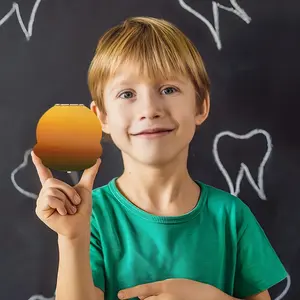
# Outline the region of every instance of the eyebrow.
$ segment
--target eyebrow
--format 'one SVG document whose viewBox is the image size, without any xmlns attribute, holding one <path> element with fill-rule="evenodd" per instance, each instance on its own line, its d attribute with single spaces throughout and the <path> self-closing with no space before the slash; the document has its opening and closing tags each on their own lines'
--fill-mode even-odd
<svg viewBox="0 0 300 300">
<path fill-rule="evenodd" d="M 112 92 L 117 89 L 121 86 L 125 85 L 129 85 L 133 83 L 134 82 L 127 79 L 115 80 L 117 81 L 113 82 L 112 86 L 109 90 L 109 92 Z M 184 85 L 187 83 L 177 77 L 171 77 L 171 78 L 164 80 L 161 81 L 174 82 L 178 82 Z"/>
<path fill-rule="evenodd" d="M 133 82 L 131 82 L 127 80 L 117 80 L 113 82 L 110 89 L 109 88 L 109 92 L 111 92 L 119 88 L 120 86 L 125 85 L 129 85 Z"/>
</svg>

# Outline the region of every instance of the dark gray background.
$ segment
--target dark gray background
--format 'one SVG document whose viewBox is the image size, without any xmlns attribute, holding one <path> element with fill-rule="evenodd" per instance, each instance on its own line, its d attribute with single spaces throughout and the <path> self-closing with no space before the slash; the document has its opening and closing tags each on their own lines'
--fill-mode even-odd
<svg viewBox="0 0 300 300">
<path fill-rule="evenodd" d="M 239 196 L 253 211 L 291 276 L 291 286 L 284 300 L 300 299 L 299 179 L 300 151 L 299 126 L 299 52 L 300 5 L 298 1 L 247 0 L 237 1 L 251 19 L 249 25 L 236 15 L 223 9 L 219 9 L 220 32 L 222 48 L 218 48 L 207 25 L 194 15 L 181 7 L 178 0 L 154 0 L 150 1 L 132 0 L 112 0 L 108 1 L 90 0 L 41 0 L 36 13 L 31 37 L 27 40 L 14 13 L 0 28 L 0 157 L 1 161 L 0 176 L 1 213 L 0 218 L 0 299 L 26 300 L 35 294 L 51 298 L 55 288 L 58 260 L 56 237 L 35 215 L 35 201 L 41 187 L 30 157 L 27 162 L 29 151 L 36 144 L 35 133 L 37 123 L 42 114 L 56 103 L 82 103 L 89 107 L 90 97 L 86 82 L 87 70 L 99 38 L 107 29 L 130 16 L 144 15 L 164 18 L 174 23 L 195 43 L 203 58 L 212 82 L 211 111 L 209 118 L 194 138 L 190 150 L 189 169 L 193 177 L 230 192 L 229 187 L 214 158 L 213 149 L 214 140 L 219 133 L 226 130 L 243 135 L 255 129 L 264 129 L 272 137 L 273 148 L 264 168 L 263 185 L 267 200 L 262 200 L 244 175 L 241 183 Z M 218 145 L 220 158 L 231 177 L 234 185 L 242 161 L 247 165 L 256 183 L 258 168 L 267 148 L 265 136 L 261 134 L 244 140 L 222 137 Z M 94 186 L 103 185 L 122 172 L 122 163 L 119 151 L 112 144 L 104 143 L 103 162 Z M 187 4 L 207 18 L 213 25 L 212 1 L 204 0 L 195 1 L 187 0 Z M 18 0 L 22 21 L 27 27 L 35 0 Z M 0 20 L 12 9 L 12 0 L 0 0 Z M 280 295 L 288 284 L 286 280 L 271 290 L 273 299 L 282 299 Z M 69 174 L 56 172 L 57 177 L 72 184 Z M 220 0 L 220 4 L 231 7 L 230 1 Z M 40 296 L 30 298 L 40 300 L 44 298 Z"/>
</svg>

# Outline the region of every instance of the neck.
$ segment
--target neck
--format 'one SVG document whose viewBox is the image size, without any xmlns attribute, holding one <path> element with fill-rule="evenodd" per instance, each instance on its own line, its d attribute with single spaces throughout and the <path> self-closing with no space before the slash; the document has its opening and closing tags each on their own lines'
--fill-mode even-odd
<svg viewBox="0 0 300 300">
<path fill-rule="evenodd" d="M 185 213 L 191 210 L 197 203 L 199 196 L 199 186 L 193 181 L 188 172 L 187 167 L 187 150 L 174 160 L 162 165 L 156 166 L 143 165 L 127 157 L 123 154 L 124 168 L 124 172 L 117 181 L 117 185 L 126 198 L 137 206 L 146 211 L 157 214 L 172 215 Z"/>
</svg>

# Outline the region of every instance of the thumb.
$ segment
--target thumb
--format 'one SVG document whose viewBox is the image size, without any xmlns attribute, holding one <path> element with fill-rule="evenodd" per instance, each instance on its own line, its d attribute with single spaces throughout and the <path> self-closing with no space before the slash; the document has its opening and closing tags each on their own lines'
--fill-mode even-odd
<svg viewBox="0 0 300 300">
<path fill-rule="evenodd" d="M 91 192 L 93 188 L 94 181 L 98 171 L 99 167 L 101 163 L 101 159 L 99 158 L 98 158 L 93 166 L 85 170 L 84 171 L 80 180 L 76 186 L 76 187 L 83 188 L 84 188 Z"/>
</svg>

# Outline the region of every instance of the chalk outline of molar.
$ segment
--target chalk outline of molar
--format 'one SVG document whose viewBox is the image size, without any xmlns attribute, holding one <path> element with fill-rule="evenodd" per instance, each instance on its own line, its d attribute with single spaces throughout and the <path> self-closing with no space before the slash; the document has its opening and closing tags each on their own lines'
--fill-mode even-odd
<svg viewBox="0 0 300 300">
<path fill-rule="evenodd" d="M 29 148 L 31 149 L 26 150 L 24 154 L 24 159 L 22 163 L 16 168 L 15 168 L 11 174 L 11 180 L 15 188 L 22 194 L 30 198 L 37 199 L 37 195 L 33 193 L 28 192 L 23 189 L 17 184 L 15 180 L 15 176 L 20 169 L 25 168 L 28 164 L 28 157 L 33 149 Z M 249 138 L 254 135 L 259 133 L 263 133 L 267 137 L 268 145 L 272 146 L 271 145 L 271 140 L 270 136 L 267 132 L 263 130 L 256 129 L 245 135 L 238 135 L 233 133 L 229 131 L 222 132 L 217 135 L 214 141 L 214 150 L 217 156 L 219 160 L 217 146 L 219 139 L 223 136 L 227 135 L 235 137 L 241 139 Z M 273 300 L 281 300 L 287 293 L 290 288 L 291 284 L 291 279 L 289 274 L 287 280 L 287 284 L 283 292 L 276 298 Z M 47 298 L 41 295 L 33 295 L 27 300 L 55 300 L 55 297 Z M 227 172 L 220 162 L 220 169 L 222 173 L 222 167 L 227 175 L 229 181 L 226 181 L 231 183 L 231 188 L 233 191 L 233 185 L 229 176 Z M 72 177 L 74 184 L 78 182 L 78 178 L 75 178 L 75 181 Z M 265 154 L 264 160 L 267 161 L 268 157 L 267 158 Z M 268 151 L 271 152 L 270 148 L 268 148 Z M 252 179 L 253 179 L 249 171 L 248 171 Z M 248 169 L 246 165 L 244 166 Z M 243 177 L 243 173 L 241 176 Z M 226 175 L 225 176 L 226 179 Z"/>
<path fill-rule="evenodd" d="M 237 196 L 240 191 L 240 184 L 245 172 L 249 182 L 256 191 L 262 200 L 266 200 L 267 198 L 265 194 L 263 186 L 263 182 L 264 168 L 266 163 L 270 156 L 273 147 L 271 138 L 270 134 L 266 131 L 262 129 L 255 129 L 241 136 L 230 131 L 224 131 L 217 134 L 214 140 L 213 147 L 213 154 L 216 162 L 219 168 L 226 180 L 230 190 L 231 194 Z M 259 167 L 258 176 L 258 187 L 256 184 L 250 172 L 248 167 L 242 162 L 238 175 L 236 179 L 236 185 L 234 190 L 233 183 L 228 173 L 222 163 L 219 157 L 218 150 L 218 143 L 221 138 L 225 136 L 229 136 L 233 138 L 243 140 L 248 139 L 258 134 L 262 134 L 266 137 L 267 143 L 267 150 Z M 284 298 L 288 292 L 291 286 L 291 278 L 289 274 L 288 274 L 286 279 L 287 281 L 285 288 L 280 295 L 273 300 L 280 300 Z"/>
<path fill-rule="evenodd" d="M 18 21 L 23 32 L 24 33 L 27 40 L 28 41 L 29 41 L 32 35 L 33 27 L 34 22 L 37 11 L 40 4 L 42 0 L 36 0 L 32 10 L 28 24 L 28 28 L 27 30 L 25 26 L 20 12 L 19 4 L 15 2 L 14 1 L 11 9 L 4 17 L 0 19 L 0 27 L 15 13 L 16 13 Z"/>
<path fill-rule="evenodd" d="M 183 0 L 178 0 L 178 1 L 182 8 L 194 15 L 199 19 L 209 28 L 216 43 L 218 50 L 222 50 L 222 45 L 220 35 L 219 12 L 219 8 L 230 12 L 236 15 L 242 19 L 242 20 L 248 24 L 251 22 L 251 17 L 249 17 L 247 13 L 239 6 L 235 0 L 230 0 L 232 7 L 228 7 L 220 4 L 220 3 L 213 1 L 212 2 L 212 8 L 214 20 L 214 26 L 201 14 L 190 6 Z"/>
<path fill-rule="evenodd" d="M 288 273 L 287 279 L 286 277 L 287 282 L 286 286 L 282 293 L 273 300 L 280 300 L 284 298 L 288 292 L 291 286 L 291 278 L 289 274 Z"/>
<path fill-rule="evenodd" d="M 15 188 L 22 194 L 28 197 L 33 199 L 37 199 L 38 196 L 35 194 L 27 191 L 21 188 L 17 183 L 15 179 L 15 175 L 20 171 L 18 170 L 25 168 L 28 164 L 28 157 L 30 154 L 32 150 L 33 149 L 29 149 L 25 151 L 24 155 L 24 159 L 22 163 L 12 171 L 11 176 L 11 180 Z"/>
<path fill-rule="evenodd" d="M 20 170 L 24 168 L 28 165 L 28 159 L 29 155 L 31 155 L 32 148 L 29 149 L 24 152 L 24 159 L 22 163 L 16 168 L 12 171 L 11 176 L 11 180 L 15 188 L 22 194 L 28 197 L 36 200 L 38 196 L 39 195 L 26 191 L 23 189 L 16 183 L 15 176 L 19 171 Z M 33 295 L 27 300 L 55 300 L 55 296 L 53 297 L 47 298 L 42 295 Z M 76 172 L 71 172 L 69 174 L 74 184 L 78 183 L 78 173 Z"/>
<path fill-rule="evenodd" d="M 47 298 L 42 295 L 35 295 L 31 296 L 28 300 L 55 300 L 55 297 Z"/>
<path fill-rule="evenodd" d="M 237 196 L 240 192 L 240 185 L 245 173 L 248 180 L 251 185 L 255 190 L 260 198 L 263 200 L 267 200 L 266 193 L 265 195 L 264 188 L 263 178 L 264 172 L 264 168 L 267 161 L 268 160 L 272 150 L 272 142 L 270 134 L 266 131 L 262 129 L 255 129 L 243 135 L 236 134 L 230 131 L 224 131 L 217 134 L 214 140 L 213 145 L 213 154 L 217 165 L 226 180 L 231 194 Z M 234 188 L 233 182 L 227 171 L 223 165 L 221 161 L 219 156 L 218 145 L 220 139 L 225 136 L 229 136 L 233 138 L 243 140 L 248 139 L 258 134 L 261 134 L 265 136 L 267 143 L 267 150 L 260 165 L 258 169 L 258 186 L 255 182 L 251 174 L 247 165 L 241 162 L 239 171 L 236 180 Z"/>
<path fill-rule="evenodd" d="M 28 158 L 31 154 L 32 148 L 29 149 L 24 152 L 24 158 L 23 162 L 14 169 L 11 174 L 11 180 L 15 188 L 22 194 L 28 197 L 33 199 L 37 199 L 38 195 L 35 194 L 27 191 L 20 187 L 17 183 L 15 179 L 15 176 L 20 170 L 21 169 L 25 168 L 28 164 Z M 69 173 L 74 185 L 78 183 L 79 180 L 77 171 Z"/>
</svg>

